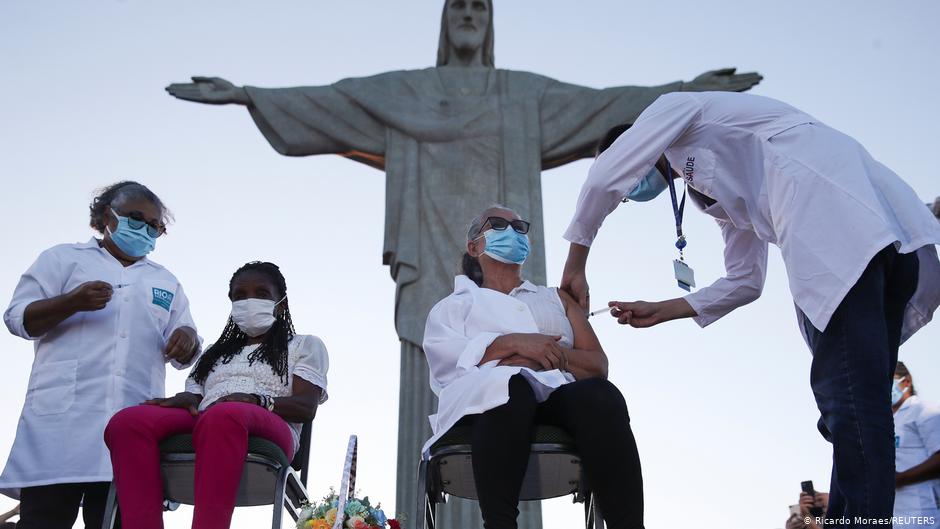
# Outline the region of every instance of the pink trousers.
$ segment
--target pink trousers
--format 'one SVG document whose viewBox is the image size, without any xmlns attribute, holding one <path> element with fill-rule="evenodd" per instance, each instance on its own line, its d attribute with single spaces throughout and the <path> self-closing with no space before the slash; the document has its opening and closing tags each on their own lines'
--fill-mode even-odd
<svg viewBox="0 0 940 529">
<path fill-rule="evenodd" d="M 110 451 L 123 528 L 132 529 L 163 529 L 162 513 L 163 491 L 160 470 L 159 442 L 175 434 L 192 433 L 196 456 L 195 471 L 195 504 L 192 528 L 197 529 L 229 529 L 244 463 L 249 435 L 263 437 L 277 444 L 291 460 L 293 453 L 293 437 L 289 426 L 282 418 L 256 405 L 236 402 L 225 402 L 212 406 L 194 418 L 186 409 L 144 405 L 127 408 L 113 415 L 103 435 Z"/>
</svg>

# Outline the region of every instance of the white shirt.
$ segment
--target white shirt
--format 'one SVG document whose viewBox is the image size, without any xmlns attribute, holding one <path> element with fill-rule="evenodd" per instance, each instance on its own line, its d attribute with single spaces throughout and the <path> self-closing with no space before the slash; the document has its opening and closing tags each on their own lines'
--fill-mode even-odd
<svg viewBox="0 0 940 529">
<path fill-rule="evenodd" d="M 500 336 L 513 333 L 537 333 L 561 336 L 560 346 L 573 347 L 573 332 L 557 290 L 524 282 L 507 294 L 478 286 L 466 276 L 456 276 L 454 293 L 433 306 L 426 323 L 423 346 L 429 364 L 431 388 L 438 397 L 438 413 L 429 417 L 433 435 L 425 444 L 423 452 L 427 457 L 429 448 L 463 416 L 480 413 L 504 404 L 509 401 L 508 382 L 513 375 L 522 373 L 533 387 L 538 402 L 545 401 L 554 389 L 575 380 L 570 373 L 558 370 L 536 371 L 522 367 L 498 366 L 496 360 L 477 366 L 489 345 Z"/>
<path fill-rule="evenodd" d="M 940 407 L 923 401 L 915 394 L 905 400 L 894 415 L 896 458 L 896 472 L 902 472 L 920 464 L 935 453 L 940 452 Z M 937 523 L 929 527 L 940 527 L 940 479 L 931 480 L 898 488 L 896 492 L 894 510 L 895 516 L 915 516 L 926 511 L 937 517 Z"/>
<path fill-rule="evenodd" d="M 718 202 L 704 212 L 716 218 L 724 236 L 727 276 L 685 298 L 698 315 L 694 320 L 702 327 L 760 296 L 765 278 L 768 243 L 779 245 L 795 302 L 817 329 L 824 330 L 836 308 L 878 251 L 895 242 L 901 254 L 918 251 L 921 262 L 920 284 L 905 316 L 904 340 L 929 321 L 940 300 L 940 268 L 933 245 L 940 242 L 940 225 L 913 190 L 891 170 L 873 159 L 859 143 L 793 107 L 766 97 L 726 92 L 674 93 L 661 96 L 594 163 L 579 196 L 576 212 L 564 237 L 574 243 L 590 246 L 604 218 L 638 185 L 662 153 L 690 186 Z"/>
<path fill-rule="evenodd" d="M 110 417 L 118 410 L 164 394 L 165 370 L 164 346 L 175 329 L 184 326 L 195 328 L 189 309 L 189 303 L 176 276 L 146 257 L 126 268 L 93 239 L 83 244 L 62 244 L 44 251 L 20 279 L 3 319 L 11 333 L 33 341 L 35 354 L 24 404 L 13 446 L 0 480 L 0 492 L 15 498 L 22 487 L 64 483 L 110 481 L 112 477 L 109 453 L 103 440 L 103 431 Z M 75 313 L 41 337 L 28 336 L 23 323 L 24 311 L 30 303 L 64 294 L 89 281 L 103 281 L 114 285 L 113 297 L 103 310 Z M 185 367 L 174 361 L 174 368 Z"/>
<path fill-rule="evenodd" d="M 248 357 L 260 344 L 249 345 L 242 348 L 229 363 L 217 362 L 203 384 L 196 383 L 192 376 L 187 378 L 185 390 L 203 396 L 198 410 L 203 411 L 219 398 L 234 393 L 262 394 L 274 397 L 284 397 L 292 395 L 293 387 L 293 376 L 297 376 L 319 387 L 321 392 L 318 404 L 323 404 L 327 399 L 327 374 L 329 366 L 328 354 L 324 344 L 318 337 L 310 335 L 295 335 L 288 345 L 287 382 L 275 373 L 269 364 L 260 360 L 250 363 Z M 292 430 L 295 453 L 298 448 L 302 423 L 288 423 Z"/>
</svg>

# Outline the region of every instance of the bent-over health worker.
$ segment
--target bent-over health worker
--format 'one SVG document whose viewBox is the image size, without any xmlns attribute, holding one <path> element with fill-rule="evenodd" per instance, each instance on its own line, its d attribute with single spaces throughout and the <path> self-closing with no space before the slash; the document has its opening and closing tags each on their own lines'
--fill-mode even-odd
<svg viewBox="0 0 940 529">
<path fill-rule="evenodd" d="M 590 247 L 605 217 L 625 199 L 647 200 L 669 188 L 676 222 L 679 257 L 673 265 L 681 287 L 695 284 L 690 265 L 680 258 L 686 241 L 680 229 L 686 194 L 679 201 L 676 186 L 683 183 L 696 206 L 716 219 L 723 235 L 726 276 L 684 297 L 658 302 L 611 302 L 613 316 L 621 323 L 643 328 L 678 318 L 693 318 L 702 328 L 759 297 L 765 280 L 768 244 L 780 247 L 802 332 L 813 354 L 810 382 L 821 414 L 819 429 L 834 448 L 828 517 L 891 518 L 894 499 L 894 447 L 890 392 L 899 344 L 928 322 L 940 301 L 940 267 L 934 245 L 940 242 L 940 225 L 907 183 L 869 154 L 857 141 L 784 102 L 749 94 L 706 92 L 662 95 L 595 160 L 578 199 L 576 211 L 564 237 L 572 243 L 561 283 L 586 310 L 588 291 L 585 266 Z"/>
<path fill-rule="evenodd" d="M 150 189 L 136 182 L 120 182 L 102 190 L 90 205 L 90 226 L 102 236 L 83 243 L 57 245 L 42 252 L 32 266 L 22 275 L 3 319 L 11 333 L 34 342 L 34 356 L 24 405 L 11 452 L 0 479 L 0 493 L 22 500 L 18 529 L 72 529 L 81 505 L 85 528 L 100 528 L 112 470 L 103 435 L 107 422 L 116 411 L 164 393 L 166 361 L 181 370 L 198 354 L 200 346 L 187 299 L 176 276 L 147 257 L 163 233 L 170 214 L 162 202 Z"/>
</svg>

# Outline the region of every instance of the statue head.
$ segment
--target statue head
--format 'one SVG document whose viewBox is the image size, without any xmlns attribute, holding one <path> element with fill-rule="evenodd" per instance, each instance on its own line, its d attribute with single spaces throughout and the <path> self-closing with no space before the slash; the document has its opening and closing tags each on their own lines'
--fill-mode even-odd
<svg viewBox="0 0 940 529">
<path fill-rule="evenodd" d="M 455 56 L 473 57 L 479 53 L 480 65 L 494 68 L 494 50 L 493 9 L 492 0 L 445 0 L 442 17 L 437 66 L 442 66 L 456 63 Z"/>
</svg>

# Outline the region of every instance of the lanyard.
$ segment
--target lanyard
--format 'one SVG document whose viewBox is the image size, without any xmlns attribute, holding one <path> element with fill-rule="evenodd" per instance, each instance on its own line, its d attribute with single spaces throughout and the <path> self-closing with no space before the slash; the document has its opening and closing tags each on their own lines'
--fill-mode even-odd
<svg viewBox="0 0 940 529">
<path fill-rule="evenodd" d="M 667 173 L 665 176 L 668 183 L 675 218 L 677 238 L 675 245 L 679 252 L 680 260 L 683 260 L 683 249 L 687 246 L 687 242 L 682 230 L 682 221 L 684 213 L 684 209 L 686 198 L 686 189 L 683 190 L 683 194 L 681 202 L 677 201 L 677 196 L 674 183 L 672 169 L 667 159 L 665 162 Z"/>
</svg>

